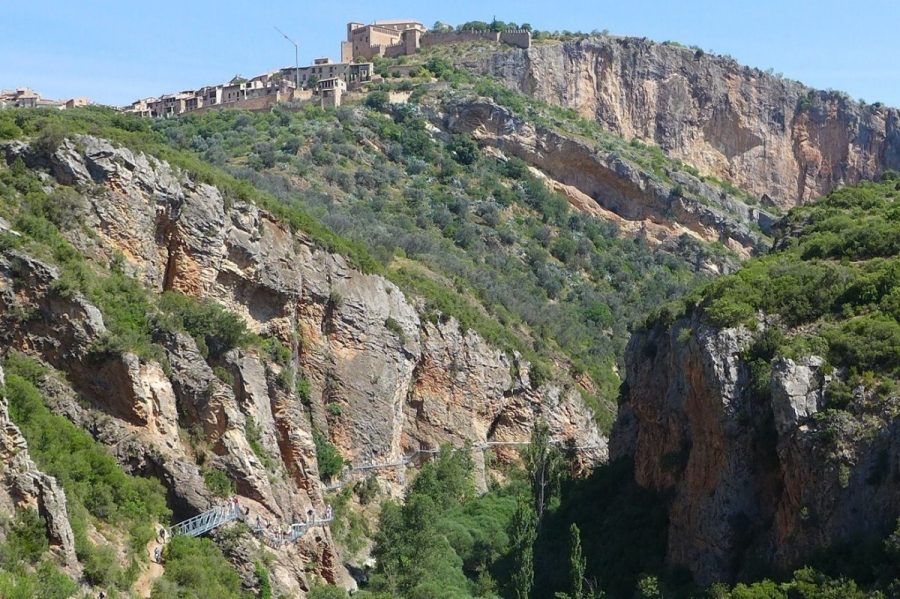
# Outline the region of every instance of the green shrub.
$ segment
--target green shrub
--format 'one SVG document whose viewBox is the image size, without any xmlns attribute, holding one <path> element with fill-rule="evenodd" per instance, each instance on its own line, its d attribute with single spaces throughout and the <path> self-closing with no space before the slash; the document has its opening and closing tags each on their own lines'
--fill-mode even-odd
<svg viewBox="0 0 900 599">
<path fill-rule="evenodd" d="M 337 449 L 325 436 L 320 433 L 315 433 L 314 438 L 319 474 L 322 479 L 327 481 L 339 474 L 343 466 L 343 459 Z"/>
<path fill-rule="evenodd" d="M 233 482 L 225 471 L 217 468 L 208 468 L 203 472 L 204 481 L 208 490 L 218 497 L 226 498 L 234 495 L 235 487 Z"/>
<path fill-rule="evenodd" d="M 155 599 L 166 599 L 170 597 L 183 597 L 193 599 L 244 599 L 241 588 L 240 577 L 219 549 L 210 539 L 176 536 L 165 546 L 164 558 L 166 567 L 163 577 L 154 584 L 151 596 Z"/>
<path fill-rule="evenodd" d="M 11 571 L 0 570 L 0 597 L 7 599 L 67 599 L 76 595 L 80 586 L 49 561 L 45 561 L 34 571 L 17 570 Z"/>
<path fill-rule="evenodd" d="M 248 343 L 251 339 L 243 319 L 237 315 L 225 309 L 211 299 L 199 299 L 173 292 L 165 292 L 158 303 L 164 318 L 170 319 L 178 328 L 186 331 L 197 340 L 198 346 L 208 347 L 210 357 L 217 358 L 231 349 Z"/>
<path fill-rule="evenodd" d="M 383 91 L 375 91 L 368 94 L 364 102 L 367 107 L 380 112 L 384 112 L 390 105 L 388 93 Z"/>
<path fill-rule="evenodd" d="M 402 327 L 397 320 L 389 316 L 384 322 L 385 328 L 395 334 L 400 340 L 402 344 L 405 344 L 406 338 L 404 331 Z"/>
<path fill-rule="evenodd" d="M 255 576 L 256 576 L 259 589 L 258 595 L 259 599 L 272 599 L 272 589 L 268 569 L 260 562 L 255 562 Z"/>
<path fill-rule="evenodd" d="M 18 508 L 15 513 L 15 517 L 7 533 L 5 542 L 0 548 L 0 561 L 7 566 L 15 565 L 20 560 L 29 564 L 36 564 L 49 548 L 45 519 L 32 508 Z"/>
</svg>

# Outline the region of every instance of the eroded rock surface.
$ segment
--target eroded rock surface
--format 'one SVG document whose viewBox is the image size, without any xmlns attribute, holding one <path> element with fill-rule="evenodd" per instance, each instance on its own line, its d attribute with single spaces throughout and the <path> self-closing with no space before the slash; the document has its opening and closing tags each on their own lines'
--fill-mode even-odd
<svg viewBox="0 0 900 599">
<path fill-rule="evenodd" d="M 670 155 L 696 167 L 704 174 L 716 176 L 754 193 L 758 198 L 784 208 L 814 199 L 837 186 L 875 177 L 884 170 L 900 168 L 900 114 L 896 109 L 853 101 L 842 93 L 815 91 L 796 82 L 743 66 L 729 58 L 708 55 L 702 51 L 635 38 L 601 36 L 573 42 L 536 44 L 526 50 L 513 50 L 492 54 L 469 67 L 499 77 L 507 85 L 550 103 L 572 108 L 628 139 L 636 138 L 657 144 Z"/>
<path fill-rule="evenodd" d="M 670 498 L 667 560 L 687 567 L 700 584 L 739 579 L 754 564 L 767 564 L 786 572 L 805 563 L 815 551 L 868 537 L 881 538 L 894 529 L 898 517 L 900 446 L 894 410 L 898 399 L 874 404 L 875 413 L 835 412 L 827 419 L 817 418 L 817 411 L 827 408 L 824 391 L 832 377 L 823 371 L 823 359 L 814 356 L 797 360 L 774 360 L 769 393 L 753 387 L 746 353 L 756 333 L 743 328 L 714 330 L 695 315 L 670 325 L 635 333 L 627 349 L 627 390 L 611 441 L 611 457 L 632 457 L 637 483 Z"/>
<path fill-rule="evenodd" d="M 9 252 L 0 257 L 0 330 L 7 346 L 37 356 L 66 374 L 71 385 L 47 390 L 56 409 L 116 449 L 117 458 L 133 471 L 156 475 L 166 483 L 176 517 L 192 515 L 218 502 L 206 489 L 198 463 L 227 471 L 246 505 L 277 523 L 303 520 L 308 510 L 325 511 L 324 489 L 318 475 L 314 437 L 322 434 L 353 464 L 393 462 L 418 449 L 499 440 L 526 440 L 536 419 L 547 419 L 555 436 L 580 447 L 582 459 L 589 464 L 606 458 L 606 442 L 577 391 L 549 382 L 535 390 L 528 379 L 529 364 L 491 347 L 473 331 L 463 332 L 453 319 L 433 323 L 421 319 L 416 304 L 386 279 L 358 271 L 342 257 L 325 251 L 251 204 L 226 198 L 214 187 L 194 182 L 165 163 L 87 135 L 65 141 L 49 159 L 38 159 L 27 144 L 11 143 L 3 148 L 9 161 L 21 157 L 29 165 L 51 171 L 59 184 L 76 186 L 85 196 L 84 224 L 93 234 L 67 233 L 82 253 L 102 264 L 116 264 L 155 292 L 174 291 L 214 300 L 243 318 L 252 332 L 279 340 L 291 353 L 285 363 L 256 348 L 236 349 L 209 360 L 189 335 L 159 331 L 154 340 L 164 353 L 164 360 L 96 350 L 107 332 L 100 311 L 77 293 L 63 292 L 58 270 L 25 254 Z M 292 594 L 310 588 L 302 563 L 316 562 L 318 574 L 332 582 L 341 576 L 340 562 L 327 528 L 280 552 L 272 570 L 277 586 Z M 297 392 L 300 376 L 310 382 L 308 398 Z M 393 492 L 402 490 L 402 480 L 393 479 Z M 16 317 L 23 309 L 31 315 L 26 320 Z"/>
</svg>

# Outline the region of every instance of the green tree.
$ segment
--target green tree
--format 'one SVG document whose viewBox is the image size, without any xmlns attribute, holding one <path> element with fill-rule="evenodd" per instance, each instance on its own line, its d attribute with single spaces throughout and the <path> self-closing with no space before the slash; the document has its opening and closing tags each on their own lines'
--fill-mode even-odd
<svg viewBox="0 0 900 599">
<path fill-rule="evenodd" d="M 537 519 L 533 505 L 526 501 L 520 501 L 512 520 L 510 533 L 511 543 L 511 552 L 513 564 L 511 581 L 513 594 L 516 599 L 529 599 L 534 581 L 534 543 L 537 537 Z"/>
<path fill-rule="evenodd" d="M 558 490 L 561 475 L 563 471 L 563 461 L 561 453 L 551 442 L 549 426 L 543 421 L 539 421 L 533 426 L 530 442 L 524 452 L 524 459 L 531 486 L 534 503 L 534 511 L 539 524 L 553 496 Z"/>
<path fill-rule="evenodd" d="M 570 527 L 570 570 L 572 581 L 572 599 L 583 599 L 584 595 L 583 591 L 586 568 L 586 563 L 582 551 L 580 531 L 576 523 L 572 523 Z"/>
</svg>

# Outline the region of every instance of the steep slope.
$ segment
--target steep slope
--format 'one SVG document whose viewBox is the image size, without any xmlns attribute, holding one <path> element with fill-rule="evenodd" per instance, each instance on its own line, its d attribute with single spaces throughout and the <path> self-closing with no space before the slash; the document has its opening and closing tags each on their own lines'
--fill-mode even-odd
<svg viewBox="0 0 900 599">
<path fill-rule="evenodd" d="M 412 452 L 440 445 L 524 440 L 536 419 L 547 420 L 557 438 L 572 440 L 588 464 L 605 458 L 606 443 L 576 388 L 531 376 L 529 362 L 491 346 L 477 333 L 438 313 L 423 316 L 421 307 L 384 278 L 359 271 L 342 256 L 322 250 L 309 236 L 292 231 L 269 213 L 201 182 L 161 161 L 88 135 L 50 140 L 47 134 L 32 143 L 5 143 L 3 215 L 11 224 L 3 236 L 0 330 L 6 351 L 18 350 L 45 361 L 63 374 L 68 382 L 44 385 L 49 405 L 105 443 L 130 470 L 163 480 L 176 518 L 196 513 L 222 501 L 214 496 L 233 487 L 252 512 L 273 522 L 301 521 L 309 510 L 324 512 L 324 489 L 316 459 L 321 446 L 336 446 L 343 458 L 355 465 L 396 463 Z M 342 571 L 334 545 L 326 529 L 278 552 L 270 566 L 277 586 L 289 594 L 310 588 L 310 575 L 334 582 Z M 249 584 L 254 584 L 252 538 L 232 554 Z M 396 492 L 403 483 L 403 468 L 386 471 L 387 492 Z M 237 322 L 259 340 L 229 335 Z M 216 471 L 227 474 L 224 490 Z"/>
<path fill-rule="evenodd" d="M 894 530 L 900 511 L 898 410 L 900 254 L 900 183 L 892 178 L 878 184 L 867 183 L 835 191 L 815 205 L 794 211 L 781 224 L 775 251 L 751 262 L 735 274 L 716 280 L 678 307 L 661 309 L 630 341 L 627 356 L 627 389 L 622 398 L 611 450 L 613 456 L 633 459 L 637 484 L 671 498 L 668 509 L 668 563 L 687 567 L 700 584 L 756 577 L 762 572 L 787 572 L 825 554 L 838 555 L 842 547 L 876 547 L 865 566 L 853 572 L 871 583 L 879 570 L 880 540 Z M 862 562 L 848 553 L 843 560 L 828 562 L 844 574 Z"/>
<path fill-rule="evenodd" d="M 686 167 L 641 144 L 629 144 L 581 118 L 544 114 L 547 107 L 445 65 L 439 82 L 425 75 L 395 85 L 415 89 L 391 104 L 387 85 L 333 112 L 285 107 L 268 114 L 210 113 L 152 123 L 168 142 L 224 166 L 237 177 L 269 191 L 285 204 L 306 209 L 334 231 L 369 247 L 389 278 L 403 288 L 426 298 L 426 308 L 455 313 L 462 325 L 528 359 L 543 373 L 557 366 L 570 370 L 604 425 L 611 421 L 612 404 L 618 388 L 628 323 L 710 274 L 730 271 L 743 257 L 765 248 L 771 216 L 764 210 L 744 204 L 745 194 L 699 179 Z"/>
<path fill-rule="evenodd" d="M 570 108 L 623 136 L 655 143 L 670 155 L 696 167 L 702 174 L 715 176 L 753 193 L 765 203 L 783 208 L 809 201 L 839 185 L 875 178 L 885 169 L 900 168 L 900 113 L 895 109 L 853 101 L 842 93 L 817 91 L 796 82 L 740 65 L 733 60 L 672 44 L 661 44 L 638 38 L 599 36 L 574 41 L 537 43 L 529 49 L 493 53 L 462 61 L 472 70 L 499 78 L 505 85 L 552 104 Z"/>
</svg>

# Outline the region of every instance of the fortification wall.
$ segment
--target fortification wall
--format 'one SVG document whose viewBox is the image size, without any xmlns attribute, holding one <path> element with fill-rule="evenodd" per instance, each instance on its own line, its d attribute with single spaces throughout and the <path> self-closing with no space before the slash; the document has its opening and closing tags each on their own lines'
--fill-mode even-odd
<svg viewBox="0 0 900 599">
<path fill-rule="evenodd" d="M 387 58 L 393 58 L 401 56 L 407 55 L 407 45 L 404 43 L 400 43 L 389 46 L 384 47 L 383 56 Z"/>
<path fill-rule="evenodd" d="M 521 48 L 526 49 L 531 46 L 531 32 L 527 30 L 510 30 L 500 33 L 499 40 L 500 42 Z"/>
<path fill-rule="evenodd" d="M 483 41 L 498 42 L 500 38 L 500 33 L 491 31 L 481 31 L 467 30 L 467 31 L 436 33 L 428 33 L 423 35 L 420 42 L 422 47 L 473 41 Z"/>
<path fill-rule="evenodd" d="M 195 113 L 201 113 L 214 110 L 229 109 L 238 109 L 254 111 L 269 110 L 277 103 L 288 99 L 286 94 L 280 92 L 264 96 L 226 103 L 205 106 L 188 112 Z"/>
</svg>

